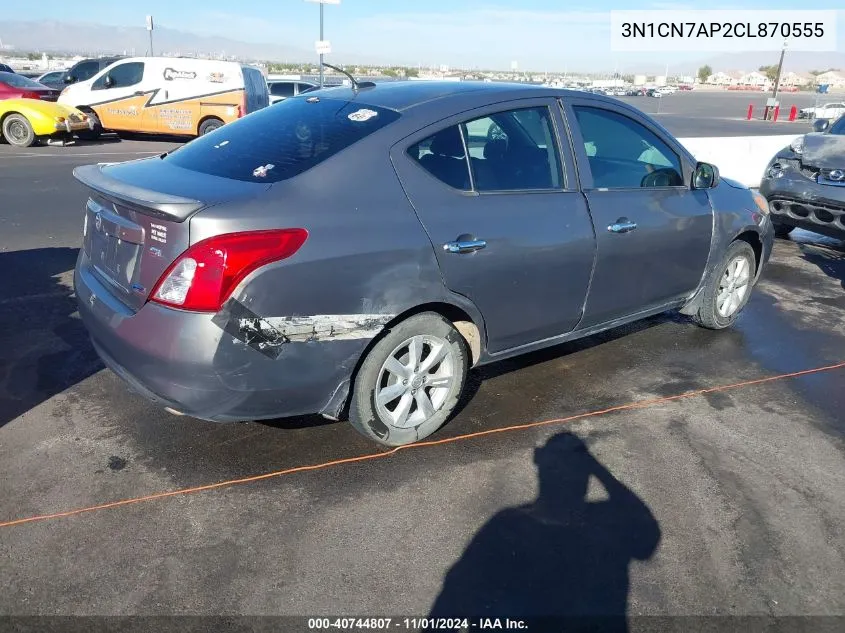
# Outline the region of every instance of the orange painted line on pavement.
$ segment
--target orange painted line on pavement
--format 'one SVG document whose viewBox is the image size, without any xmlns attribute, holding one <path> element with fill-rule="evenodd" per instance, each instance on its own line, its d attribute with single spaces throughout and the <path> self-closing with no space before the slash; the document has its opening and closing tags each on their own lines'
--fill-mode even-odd
<svg viewBox="0 0 845 633">
<path fill-rule="evenodd" d="M 389 457 L 403 450 L 417 449 L 453 443 L 470 439 L 508 432 L 565 423 L 616 412 L 649 407 L 668 402 L 734 389 L 845 368 L 845 361 L 836 364 L 703 389 L 686 392 L 680 394 L 638 401 L 581 414 L 480 431 L 436 440 L 424 441 L 394 448 L 388 451 L 345 458 L 312 465 L 299 466 L 248 477 L 223 481 L 205 485 L 168 491 L 49 514 L 38 515 L 0 522 L 0 528 L 4 528 L 67 517 L 124 506 L 254 482 L 301 472 L 321 470 L 336 466 Z"/>
</svg>

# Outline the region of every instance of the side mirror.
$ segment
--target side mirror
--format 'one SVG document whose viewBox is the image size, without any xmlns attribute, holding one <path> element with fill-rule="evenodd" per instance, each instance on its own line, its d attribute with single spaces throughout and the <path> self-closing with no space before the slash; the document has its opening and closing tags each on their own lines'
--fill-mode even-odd
<svg viewBox="0 0 845 633">
<path fill-rule="evenodd" d="M 62 80 L 63 82 L 67 84 L 71 84 L 75 82 L 76 78 L 72 75 L 65 75 Z"/>
<path fill-rule="evenodd" d="M 815 119 L 812 126 L 814 131 L 819 133 L 824 132 L 830 127 L 830 119 Z"/>
<path fill-rule="evenodd" d="M 710 163 L 698 162 L 693 173 L 693 189 L 708 189 L 716 187 L 719 183 L 720 177 L 718 168 Z"/>
<path fill-rule="evenodd" d="M 113 87 L 115 82 L 111 76 L 106 76 L 104 80 L 104 84 L 106 88 L 110 88 Z"/>
</svg>

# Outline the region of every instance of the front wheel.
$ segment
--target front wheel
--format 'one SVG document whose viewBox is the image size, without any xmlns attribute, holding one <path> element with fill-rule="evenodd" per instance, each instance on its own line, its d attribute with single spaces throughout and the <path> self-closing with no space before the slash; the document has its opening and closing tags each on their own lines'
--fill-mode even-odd
<svg viewBox="0 0 845 633">
<path fill-rule="evenodd" d="M 710 329 L 723 329 L 732 325 L 736 320 L 749 299 L 756 274 L 756 258 L 753 250 L 747 242 L 739 240 L 730 244 L 722 261 L 714 271 L 709 275 L 705 285 L 702 302 L 694 318 L 698 324 Z"/>
<path fill-rule="evenodd" d="M 399 446 L 413 443 L 430 435 L 445 423 L 457 404 L 464 386 L 468 363 L 467 348 L 463 339 L 451 323 L 438 314 L 427 312 L 413 316 L 391 328 L 383 338 L 374 345 L 363 362 L 355 380 L 349 415 L 351 424 L 363 435 L 385 446 Z"/>
<path fill-rule="evenodd" d="M 2 130 L 3 136 L 11 145 L 24 148 L 32 146 L 36 141 L 36 136 L 32 127 L 27 118 L 19 114 L 9 114 L 3 122 Z"/>
</svg>

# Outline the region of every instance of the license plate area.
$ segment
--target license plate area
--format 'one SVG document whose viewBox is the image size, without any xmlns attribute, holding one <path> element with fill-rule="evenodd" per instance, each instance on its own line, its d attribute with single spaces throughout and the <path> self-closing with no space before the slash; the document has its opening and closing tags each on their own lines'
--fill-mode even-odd
<svg viewBox="0 0 845 633">
<path fill-rule="evenodd" d="M 117 286 L 125 293 L 129 294 L 137 273 L 141 250 L 144 240 L 144 232 L 141 227 L 104 206 L 90 199 L 87 208 L 85 247 L 95 272 L 105 281 Z"/>
</svg>

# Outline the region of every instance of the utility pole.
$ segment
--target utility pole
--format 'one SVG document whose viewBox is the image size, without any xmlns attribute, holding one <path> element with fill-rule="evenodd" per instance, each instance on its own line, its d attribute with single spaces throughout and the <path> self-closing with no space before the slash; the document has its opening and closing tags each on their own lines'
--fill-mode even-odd
<svg viewBox="0 0 845 633">
<path fill-rule="evenodd" d="M 787 41 L 785 40 L 783 44 L 777 69 L 776 79 L 775 80 L 773 89 L 772 98 L 776 99 L 778 92 L 781 79 L 783 63 L 787 46 Z"/>
<path fill-rule="evenodd" d="M 769 120 L 769 114 L 774 111 L 774 108 L 777 107 L 777 98 L 782 72 L 783 63 L 787 46 L 787 41 L 785 40 L 782 47 L 778 65 L 771 98 L 768 99 L 764 112 L 764 120 Z"/>
</svg>

